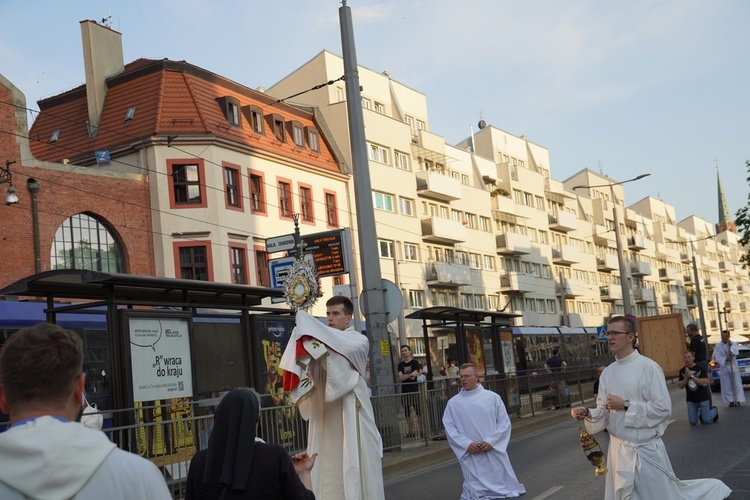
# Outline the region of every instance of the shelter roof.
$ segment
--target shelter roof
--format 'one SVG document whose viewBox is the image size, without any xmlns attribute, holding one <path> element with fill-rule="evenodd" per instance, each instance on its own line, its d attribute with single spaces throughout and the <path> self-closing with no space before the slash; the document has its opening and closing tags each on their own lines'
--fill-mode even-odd
<svg viewBox="0 0 750 500">
<path fill-rule="evenodd" d="M 442 321 L 483 322 L 488 317 L 492 319 L 498 318 L 509 319 L 521 316 L 517 314 L 496 311 L 474 310 L 445 306 L 435 306 L 418 310 L 406 316 L 409 319 L 437 320 Z"/>
</svg>

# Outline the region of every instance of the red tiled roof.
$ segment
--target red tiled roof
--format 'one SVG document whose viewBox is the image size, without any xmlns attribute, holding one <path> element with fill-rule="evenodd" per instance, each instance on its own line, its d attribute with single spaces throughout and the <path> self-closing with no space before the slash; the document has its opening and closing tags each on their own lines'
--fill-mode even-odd
<svg viewBox="0 0 750 500">
<path fill-rule="evenodd" d="M 84 86 L 39 102 L 41 112 L 30 130 L 30 143 L 32 152 L 37 159 L 59 162 L 66 158 L 72 162 L 93 163 L 93 151 L 103 149 L 113 150 L 144 138 L 185 134 L 214 136 L 277 154 L 327 171 L 340 172 L 339 164 L 321 134 L 319 144 L 320 154 L 294 146 L 290 136 L 284 144 L 274 138 L 265 122 L 266 135 L 254 134 L 243 113 L 239 113 L 242 127 L 230 126 L 217 99 L 224 97 L 236 98 L 241 106 L 252 105 L 261 108 L 264 115 L 279 114 L 287 121 L 296 120 L 303 125 L 317 128 L 311 112 L 282 103 L 276 103 L 274 99 L 224 78 L 184 62 L 140 59 L 127 64 L 123 72 L 107 80 L 108 89 L 97 134 L 89 139 L 87 128 L 88 111 Z M 61 129 L 56 143 L 49 143 L 52 131 Z M 126 113 L 132 106 L 136 108 L 133 119 L 125 121 Z"/>
</svg>

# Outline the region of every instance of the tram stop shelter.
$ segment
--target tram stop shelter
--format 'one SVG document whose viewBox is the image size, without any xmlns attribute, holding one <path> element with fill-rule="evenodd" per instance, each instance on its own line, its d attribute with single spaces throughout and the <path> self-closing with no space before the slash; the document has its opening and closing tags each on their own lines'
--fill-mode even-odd
<svg viewBox="0 0 750 500">
<path fill-rule="evenodd" d="M 479 371 L 486 375 L 515 371 L 515 361 L 511 321 L 520 315 L 496 311 L 475 310 L 443 306 L 436 306 L 418 310 L 410 314 L 405 318 L 422 320 L 423 335 L 429 374 L 434 376 L 430 340 L 436 337 L 453 335 L 455 339 L 455 351 L 460 364 L 467 362 L 474 363 Z"/>
<path fill-rule="evenodd" d="M 46 320 L 53 324 L 63 313 L 88 314 L 101 319 L 100 327 L 81 330 L 85 345 L 84 366 L 88 377 L 99 378 L 100 402 L 100 411 L 132 408 L 135 403 L 181 398 L 197 400 L 239 386 L 263 386 L 268 370 L 267 361 L 281 355 L 279 338 L 288 338 L 295 321 L 290 309 L 262 305 L 264 299 L 283 296 L 280 289 L 213 282 L 79 270 L 54 270 L 31 275 L 1 289 L 0 295 L 42 298 L 46 301 Z"/>
</svg>

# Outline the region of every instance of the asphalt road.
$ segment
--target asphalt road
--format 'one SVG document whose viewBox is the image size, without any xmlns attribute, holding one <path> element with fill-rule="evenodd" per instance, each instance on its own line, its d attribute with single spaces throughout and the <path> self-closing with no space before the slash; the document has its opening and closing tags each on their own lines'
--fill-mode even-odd
<svg viewBox="0 0 750 500">
<path fill-rule="evenodd" d="M 681 479 L 712 477 L 722 479 L 733 491 L 731 500 L 750 500 L 750 404 L 737 408 L 728 408 L 717 398 L 713 401 L 719 408 L 719 421 L 714 425 L 693 427 L 688 424 L 684 391 L 670 390 L 673 404 L 672 419 L 664 439 L 676 475 Z M 594 467 L 589 464 L 580 448 L 579 433 L 576 421 L 570 420 L 512 440 L 508 450 L 512 464 L 519 479 L 525 486 L 527 493 L 522 498 L 529 500 L 558 499 L 603 499 L 605 478 L 595 476 Z M 460 499 L 462 485 L 462 473 L 455 459 L 419 473 L 386 482 L 386 500 Z M 608 443 L 606 432 L 595 435 L 606 454 Z"/>
</svg>

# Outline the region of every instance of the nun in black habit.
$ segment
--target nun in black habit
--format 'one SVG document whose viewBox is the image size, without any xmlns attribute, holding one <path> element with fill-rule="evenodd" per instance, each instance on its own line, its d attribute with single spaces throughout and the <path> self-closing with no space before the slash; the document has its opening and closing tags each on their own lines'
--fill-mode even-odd
<svg viewBox="0 0 750 500">
<path fill-rule="evenodd" d="M 222 399 L 214 417 L 214 426 L 207 449 L 198 451 L 191 460 L 186 487 L 186 500 L 245 500 L 250 499 L 277 500 L 314 500 L 315 496 L 311 490 L 310 472 L 315 461 L 315 455 L 310 457 L 303 453 L 291 458 L 283 447 L 266 443 L 255 437 L 259 415 L 259 398 L 249 390 L 240 388 L 228 392 Z"/>
</svg>

